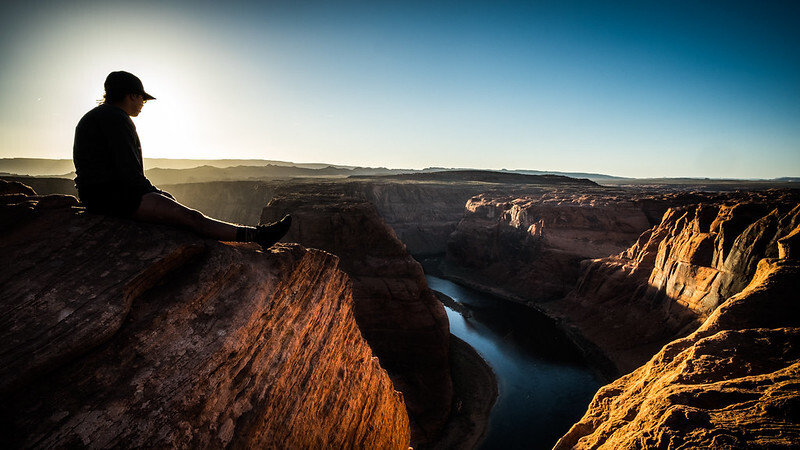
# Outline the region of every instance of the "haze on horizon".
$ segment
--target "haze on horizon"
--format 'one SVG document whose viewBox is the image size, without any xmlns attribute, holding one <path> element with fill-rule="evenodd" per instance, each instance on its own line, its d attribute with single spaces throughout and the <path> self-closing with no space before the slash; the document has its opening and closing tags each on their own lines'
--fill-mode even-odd
<svg viewBox="0 0 800 450">
<path fill-rule="evenodd" d="M 74 126 L 102 95 L 102 82 L 111 70 L 127 70 L 142 78 L 146 90 L 156 97 L 135 120 L 147 158 L 256 159 L 393 168 L 451 167 L 527 169 L 642 177 L 771 178 L 800 175 L 800 26 L 800 2 L 790 1 L 635 2 L 631 1 L 430 2 L 208 1 L 137 2 L 80 0 L 73 2 L 11 0 L 0 21 L 0 157 L 70 158 Z"/>
</svg>

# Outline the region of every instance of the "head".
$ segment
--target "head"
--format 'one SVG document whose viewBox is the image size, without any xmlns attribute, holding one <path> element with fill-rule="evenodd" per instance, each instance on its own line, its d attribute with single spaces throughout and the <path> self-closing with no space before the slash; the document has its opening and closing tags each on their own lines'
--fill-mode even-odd
<svg viewBox="0 0 800 450">
<path fill-rule="evenodd" d="M 133 74 L 123 71 L 117 71 L 109 74 L 105 81 L 105 91 L 103 103 L 112 104 L 121 108 L 130 116 L 135 117 L 140 113 L 144 103 L 149 100 L 153 100 L 156 98 L 145 92 L 141 80 Z"/>
</svg>

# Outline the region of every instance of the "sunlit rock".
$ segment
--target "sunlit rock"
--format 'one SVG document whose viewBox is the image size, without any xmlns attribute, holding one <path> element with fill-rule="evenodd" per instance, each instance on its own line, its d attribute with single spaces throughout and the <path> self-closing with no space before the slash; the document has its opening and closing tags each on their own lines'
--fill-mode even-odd
<svg viewBox="0 0 800 450">
<path fill-rule="evenodd" d="M 634 245 L 618 255 L 584 262 L 582 275 L 575 290 L 563 301 L 547 306 L 550 311 L 563 317 L 616 363 L 622 373 L 629 372 L 643 363 L 666 343 L 693 331 L 728 298 L 740 292 L 752 280 L 761 259 L 780 257 L 779 242 L 791 242 L 791 234 L 800 222 L 800 209 L 797 191 L 773 191 L 753 194 L 736 194 L 723 201 L 710 201 L 691 206 L 673 208 L 666 212 L 660 224 L 642 234 Z"/>
<path fill-rule="evenodd" d="M 601 389 L 596 395 L 585 415 L 556 445 L 556 449 L 679 448 L 793 448 L 800 439 L 800 417 L 798 413 L 800 394 L 800 311 L 796 300 L 800 282 L 800 265 L 796 259 L 761 259 L 751 282 L 743 291 L 728 299 L 709 316 L 699 329 L 687 337 L 669 343 L 642 367 Z"/>
</svg>

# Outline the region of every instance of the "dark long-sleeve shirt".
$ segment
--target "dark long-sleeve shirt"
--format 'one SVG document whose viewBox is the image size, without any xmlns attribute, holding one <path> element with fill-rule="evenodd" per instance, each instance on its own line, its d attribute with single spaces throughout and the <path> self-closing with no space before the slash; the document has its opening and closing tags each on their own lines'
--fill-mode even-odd
<svg viewBox="0 0 800 450">
<path fill-rule="evenodd" d="M 95 189 L 111 189 L 119 187 L 145 193 L 158 191 L 144 175 L 141 146 L 135 125 L 125 111 L 115 106 L 103 104 L 86 113 L 76 126 L 73 153 L 73 158 L 77 175 L 75 181 L 79 192 Z"/>
</svg>

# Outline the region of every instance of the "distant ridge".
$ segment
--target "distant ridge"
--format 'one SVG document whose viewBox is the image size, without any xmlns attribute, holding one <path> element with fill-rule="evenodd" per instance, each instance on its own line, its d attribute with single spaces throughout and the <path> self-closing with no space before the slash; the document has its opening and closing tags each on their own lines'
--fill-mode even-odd
<svg viewBox="0 0 800 450">
<path fill-rule="evenodd" d="M 586 179 L 573 178 L 561 175 L 554 175 L 550 174 L 536 175 L 521 173 L 478 170 L 447 170 L 435 172 L 424 172 L 390 175 L 367 175 L 353 176 L 349 178 L 376 178 L 398 180 L 421 181 L 444 181 L 461 182 L 468 181 L 498 183 L 543 184 L 551 185 L 560 184 L 599 186 L 596 182 Z"/>
<path fill-rule="evenodd" d="M 683 185 L 704 185 L 716 188 L 723 186 L 747 188 L 777 183 L 782 187 L 796 187 L 793 183 L 800 183 L 800 177 L 784 177 L 772 179 L 736 179 L 676 177 L 672 178 L 635 178 L 621 177 L 604 174 L 579 172 L 545 171 L 529 169 L 513 169 L 487 170 L 468 168 L 429 167 L 422 169 L 397 169 L 351 166 L 321 163 L 296 163 L 284 161 L 251 159 L 222 159 L 218 160 L 186 159 L 144 158 L 144 166 L 148 176 L 159 178 L 158 183 L 168 182 L 173 183 L 230 180 L 265 180 L 298 177 L 325 177 L 378 176 L 454 172 L 461 173 L 472 171 L 479 173 L 487 172 L 539 176 L 560 176 L 572 179 L 587 179 L 603 185 L 662 185 L 666 186 Z M 46 176 L 71 179 L 75 177 L 72 159 L 20 158 L 0 158 L 0 176 Z"/>
</svg>

